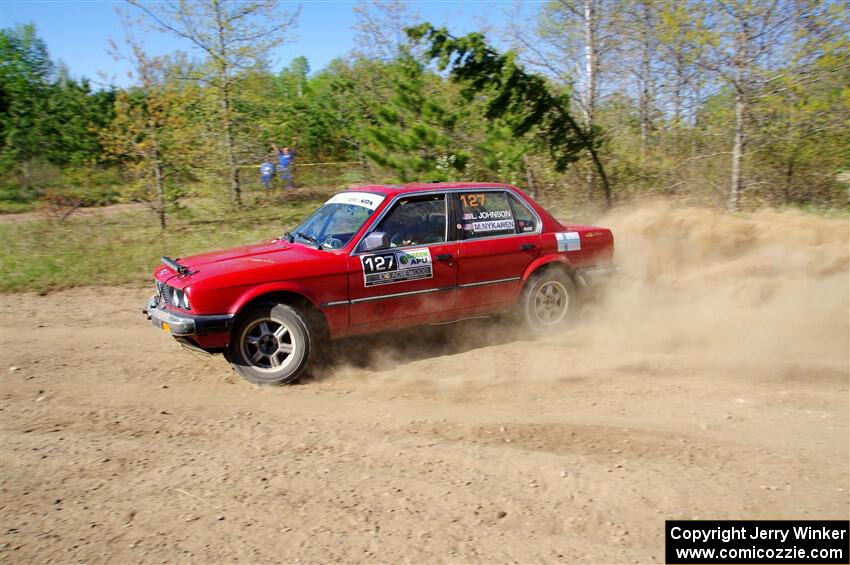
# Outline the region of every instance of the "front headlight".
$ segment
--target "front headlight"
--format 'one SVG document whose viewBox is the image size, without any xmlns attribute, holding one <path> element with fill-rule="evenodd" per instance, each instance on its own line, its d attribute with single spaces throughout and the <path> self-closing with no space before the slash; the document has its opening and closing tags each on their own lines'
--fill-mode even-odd
<svg viewBox="0 0 850 565">
<path fill-rule="evenodd" d="M 182 297 L 183 297 L 183 308 L 187 310 L 190 310 L 191 308 L 188 295 L 187 289 L 184 289 Z"/>
<path fill-rule="evenodd" d="M 172 290 L 172 304 L 179 307 L 181 305 L 180 296 L 177 289 Z"/>
</svg>

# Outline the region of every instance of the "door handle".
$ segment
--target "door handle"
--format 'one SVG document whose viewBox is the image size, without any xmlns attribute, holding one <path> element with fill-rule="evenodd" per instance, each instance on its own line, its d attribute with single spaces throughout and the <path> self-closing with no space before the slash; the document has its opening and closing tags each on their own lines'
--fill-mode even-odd
<svg viewBox="0 0 850 565">
<path fill-rule="evenodd" d="M 536 248 L 535 244 L 531 243 L 524 243 L 520 245 L 520 249 L 523 251 L 530 251 Z"/>
<path fill-rule="evenodd" d="M 452 258 L 452 254 L 448 253 L 441 253 L 443 254 L 438 254 L 436 257 L 437 260 L 441 262 L 446 262 L 451 260 Z"/>
</svg>

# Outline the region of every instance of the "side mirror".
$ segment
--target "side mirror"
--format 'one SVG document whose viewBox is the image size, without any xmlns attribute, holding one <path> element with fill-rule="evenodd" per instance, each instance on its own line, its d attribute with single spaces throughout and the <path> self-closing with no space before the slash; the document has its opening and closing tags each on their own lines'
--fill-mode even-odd
<svg viewBox="0 0 850 565">
<path fill-rule="evenodd" d="M 390 239 L 388 234 L 384 232 L 370 232 L 364 239 L 360 247 L 360 251 L 369 252 L 390 248 Z"/>
</svg>

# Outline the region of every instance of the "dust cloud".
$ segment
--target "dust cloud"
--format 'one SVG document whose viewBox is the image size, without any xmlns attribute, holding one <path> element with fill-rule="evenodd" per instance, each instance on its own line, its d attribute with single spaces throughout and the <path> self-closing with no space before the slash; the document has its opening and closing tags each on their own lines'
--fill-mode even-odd
<svg viewBox="0 0 850 565">
<path fill-rule="evenodd" d="M 785 359 L 848 361 L 848 314 L 848 223 L 846 219 L 828 219 L 800 212 L 767 210 L 748 215 L 734 216 L 708 209 L 682 208 L 657 204 L 636 209 L 617 211 L 600 221 L 615 230 L 617 263 L 621 271 L 591 313 L 588 331 L 602 344 L 630 348 L 706 354 L 731 361 Z"/>
<path fill-rule="evenodd" d="M 677 207 L 663 202 L 617 210 L 594 223 L 614 229 L 618 275 L 583 305 L 565 331 L 535 340 L 509 319 L 482 320 L 345 341 L 334 358 L 346 361 L 323 373 L 326 378 L 346 384 L 385 386 L 389 383 L 428 389 L 461 389 L 477 385 L 576 382 L 615 370 L 673 359 L 683 373 L 718 370 L 772 378 L 792 373 L 803 379 L 795 367 L 841 380 L 847 379 L 850 342 L 848 267 L 848 220 L 825 218 L 801 212 L 768 210 L 735 216 L 711 209 Z"/>
</svg>

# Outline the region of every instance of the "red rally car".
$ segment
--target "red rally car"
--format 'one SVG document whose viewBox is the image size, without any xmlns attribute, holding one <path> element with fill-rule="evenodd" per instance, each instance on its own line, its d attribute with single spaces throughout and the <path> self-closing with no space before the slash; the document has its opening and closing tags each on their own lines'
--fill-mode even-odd
<svg viewBox="0 0 850 565">
<path fill-rule="evenodd" d="M 532 331 L 550 331 L 568 319 L 576 300 L 576 289 L 613 270 L 613 237 L 610 229 L 561 223 L 517 187 L 491 183 L 430 183 L 355 187 L 335 195 L 291 232 L 263 243 L 176 259 L 164 258 L 155 272 L 156 291 L 144 311 L 152 322 L 190 348 L 224 354 L 237 373 L 256 384 L 285 384 L 298 379 L 318 345 L 329 339 L 492 314 L 516 312 Z"/>
</svg>

